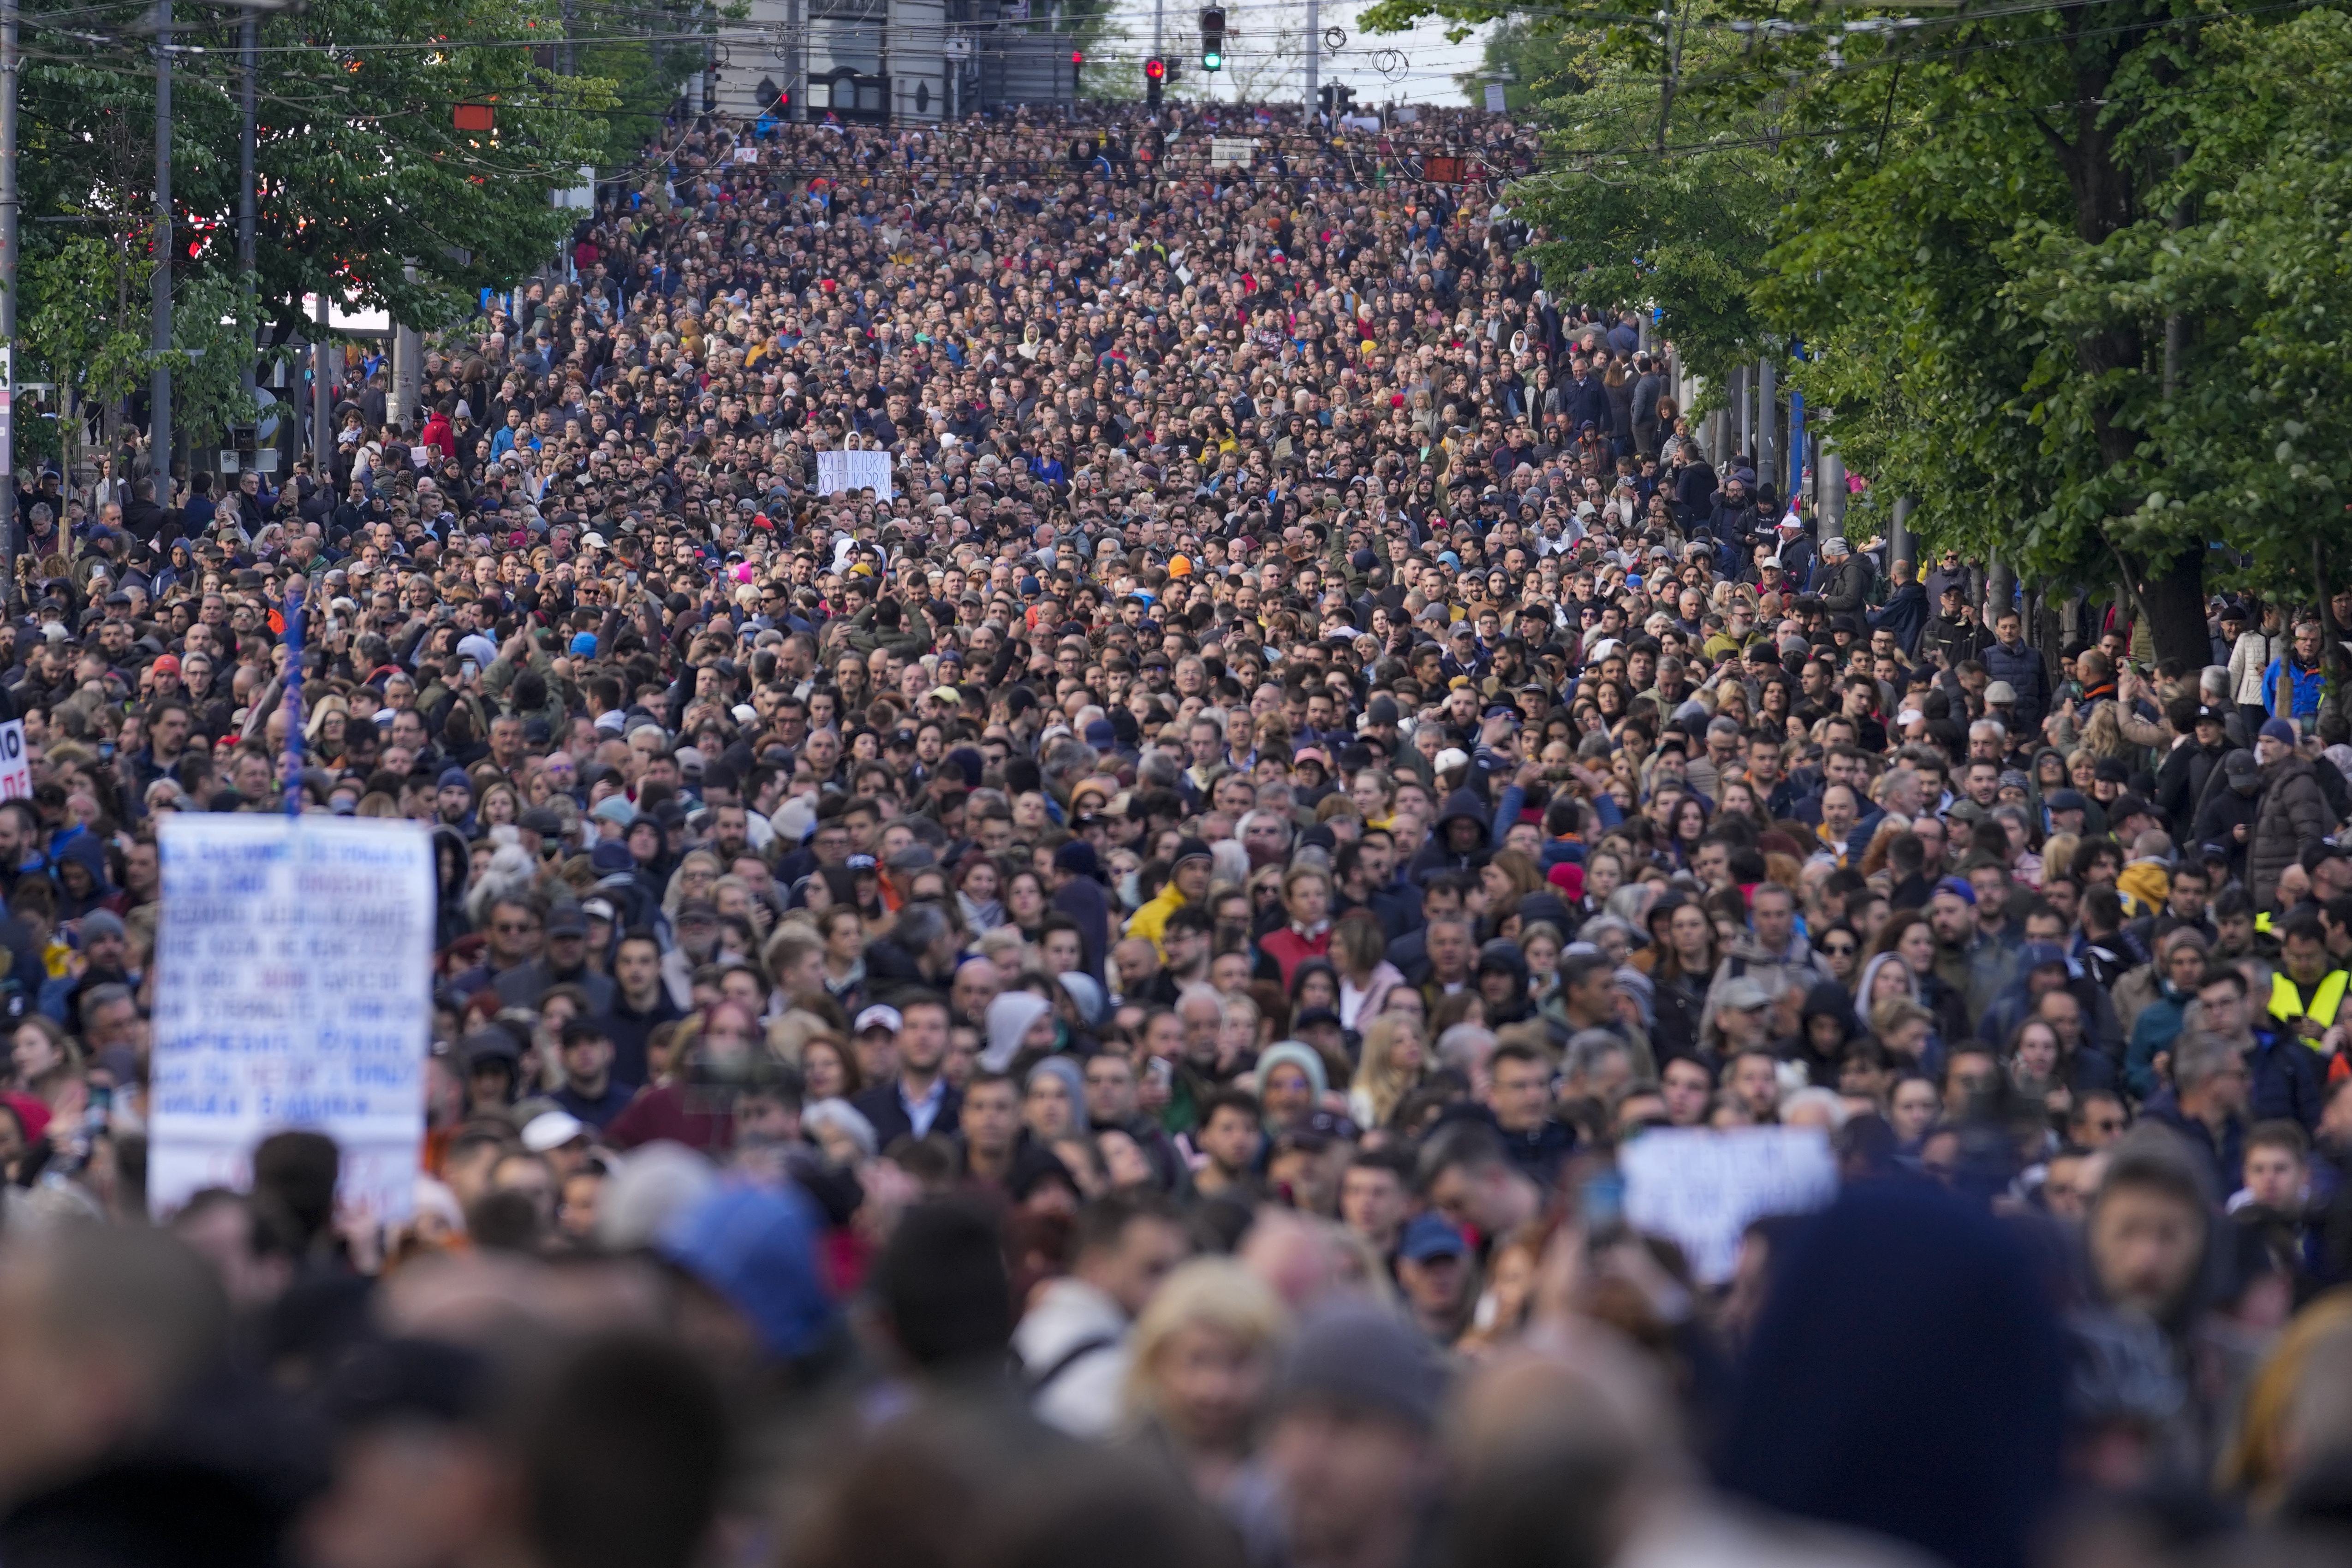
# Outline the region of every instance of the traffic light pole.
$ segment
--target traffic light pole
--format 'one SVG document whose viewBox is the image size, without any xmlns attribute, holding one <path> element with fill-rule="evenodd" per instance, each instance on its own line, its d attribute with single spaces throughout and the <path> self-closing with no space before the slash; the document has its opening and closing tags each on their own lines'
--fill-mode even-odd
<svg viewBox="0 0 2352 1568">
<path fill-rule="evenodd" d="M 0 605 L 14 604 L 15 483 L 13 455 L 16 382 L 19 214 L 20 199 L 17 179 L 18 85 L 20 68 L 18 0 L 0 0 Z"/>
<path fill-rule="evenodd" d="M 253 317 L 257 216 L 255 176 L 257 129 L 257 14 L 247 8 L 240 20 L 241 119 L 237 254 L 249 331 Z M 244 359 L 240 380 L 243 392 L 249 400 L 257 394 L 257 347 L 251 345 Z"/>
<path fill-rule="evenodd" d="M 1319 7 L 1318 0 L 1307 0 L 1305 42 L 1304 92 L 1305 126 L 1311 131 L 1314 128 L 1318 109 L 1318 77 L 1320 45 Z"/>
<path fill-rule="evenodd" d="M 152 277 L 150 466 L 159 505 L 171 506 L 173 432 L 172 380 L 167 358 L 172 347 L 173 324 L 172 314 L 173 235 L 171 172 L 172 131 L 172 0 L 157 0 L 156 57 L 154 273 Z"/>
<path fill-rule="evenodd" d="M 1164 19 L 1164 0 L 1154 0 L 1151 57 L 1153 60 L 1165 61 L 1163 43 Z M 1160 84 L 1155 81 L 1147 83 L 1147 93 L 1154 108 L 1158 107 Z"/>
</svg>

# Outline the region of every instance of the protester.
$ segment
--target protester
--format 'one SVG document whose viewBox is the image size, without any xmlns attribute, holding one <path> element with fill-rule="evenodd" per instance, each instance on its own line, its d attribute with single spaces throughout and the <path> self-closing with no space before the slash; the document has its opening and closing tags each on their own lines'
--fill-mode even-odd
<svg viewBox="0 0 2352 1568">
<path fill-rule="evenodd" d="M 1088 104 L 1066 118 L 999 111 L 940 130 L 710 116 L 663 122 L 641 161 L 601 185 L 549 275 L 427 340 L 415 403 L 349 361 L 328 469 L 76 482 L 18 475 L 24 588 L 3 683 L 25 731 L 30 792 L 0 803 L 9 1064 L 0 1118 L 0 1560 L 21 1565 L 226 1555 L 352 1568 L 896 1562 L 916 1568 L 1145 1559 L 1148 1568 L 1348 1568 L 1724 1561 L 2023 1564 L 2088 1517 L 2150 1560 L 2245 1503 L 2269 1542 L 2340 1530 L 2352 1404 L 2297 1375 L 2345 1364 L 2337 1288 L 2352 1277 L 2352 864 L 2340 594 L 2317 606 L 2210 603 L 2210 665 L 2148 664 L 2135 601 L 1896 552 L 1859 477 L 1841 515 L 1688 402 L 1694 368 L 1490 188 L 1434 178 L 1441 156 L 1508 175 L 1535 166 L 1531 129 L 1463 110 L 1302 129 L 1295 110 Z M 243 1184 L 167 1203 L 149 1173 L 175 816 L 290 808 L 425 835 L 435 862 L 426 1138 L 405 1215 L 338 1204 L 334 1142 L 281 1134 Z"/>
</svg>

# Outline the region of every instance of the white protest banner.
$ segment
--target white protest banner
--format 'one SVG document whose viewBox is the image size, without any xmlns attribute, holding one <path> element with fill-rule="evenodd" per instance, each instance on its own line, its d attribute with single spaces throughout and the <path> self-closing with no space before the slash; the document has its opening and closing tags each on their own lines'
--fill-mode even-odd
<svg viewBox="0 0 2352 1568">
<path fill-rule="evenodd" d="M 1257 143 L 1255 139 L 1243 137 L 1212 137 L 1210 165 L 1213 169 L 1225 167 L 1247 168 L 1252 164 Z"/>
<path fill-rule="evenodd" d="M 1504 113 L 1507 109 L 1507 89 L 1503 84 L 1490 82 L 1485 86 L 1484 99 L 1486 110 L 1492 113 Z"/>
<path fill-rule="evenodd" d="M 1832 1201 L 1838 1186 L 1835 1162 L 1825 1133 L 1816 1128 L 1752 1127 L 1718 1132 L 1702 1129 L 1662 1129 L 1643 1133 L 1620 1150 L 1619 1166 L 1625 1180 L 1625 1218 L 1635 1231 L 1671 1239 L 1682 1248 L 1698 1281 L 1710 1285 L 1727 1282 L 1734 1272 L 1741 1235 L 1752 1221 L 1769 1215 L 1805 1212 Z"/>
<path fill-rule="evenodd" d="M 32 793 L 32 780 L 24 725 L 19 718 L 0 722 L 0 799 L 28 799 Z"/>
<path fill-rule="evenodd" d="M 332 1136 L 341 1151 L 340 1197 L 389 1220 L 409 1213 L 423 1141 L 436 908 L 431 839 L 415 824 L 306 816 L 168 814 L 160 831 L 161 893 L 153 1037 L 149 1193 L 155 1212 L 166 1215 L 204 1186 L 249 1185 L 251 1152 L 267 1134 L 295 1127 Z"/>
<path fill-rule="evenodd" d="M 878 499 L 888 500 L 893 497 L 890 455 L 883 451 L 835 450 L 819 452 L 817 488 L 821 496 L 830 497 L 844 491 L 873 487 Z"/>
</svg>

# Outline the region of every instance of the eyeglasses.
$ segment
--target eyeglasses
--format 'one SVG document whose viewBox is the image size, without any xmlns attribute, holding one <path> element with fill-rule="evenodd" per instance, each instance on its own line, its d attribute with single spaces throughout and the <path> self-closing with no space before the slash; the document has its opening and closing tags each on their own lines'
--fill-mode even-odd
<svg viewBox="0 0 2352 1568">
<path fill-rule="evenodd" d="M 503 935 L 519 935 L 529 934 L 539 929 L 536 922 L 498 922 L 493 924 L 495 932 Z"/>
<path fill-rule="evenodd" d="M 1851 956 L 1858 951 L 1856 945 L 1842 943 L 1838 944 L 1830 944 L 1824 943 L 1822 950 L 1830 956 Z"/>
</svg>

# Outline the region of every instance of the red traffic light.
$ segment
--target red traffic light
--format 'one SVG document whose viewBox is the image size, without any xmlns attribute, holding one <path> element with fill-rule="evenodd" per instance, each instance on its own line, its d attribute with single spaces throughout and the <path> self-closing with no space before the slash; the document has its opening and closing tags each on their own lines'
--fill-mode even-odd
<svg viewBox="0 0 2352 1568">
<path fill-rule="evenodd" d="M 1073 48 L 1071 55 L 1071 62 L 1075 67 L 1084 64 L 1084 57 L 1082 49 Z"/>
<path fill-rule="evenodd" d="M 1147 78 L 1157 81 L 1165 78 L 1166 68 L 1163 60 L 1152 57 L 1145 62 L 1144 71 Z"/>
</svg>

